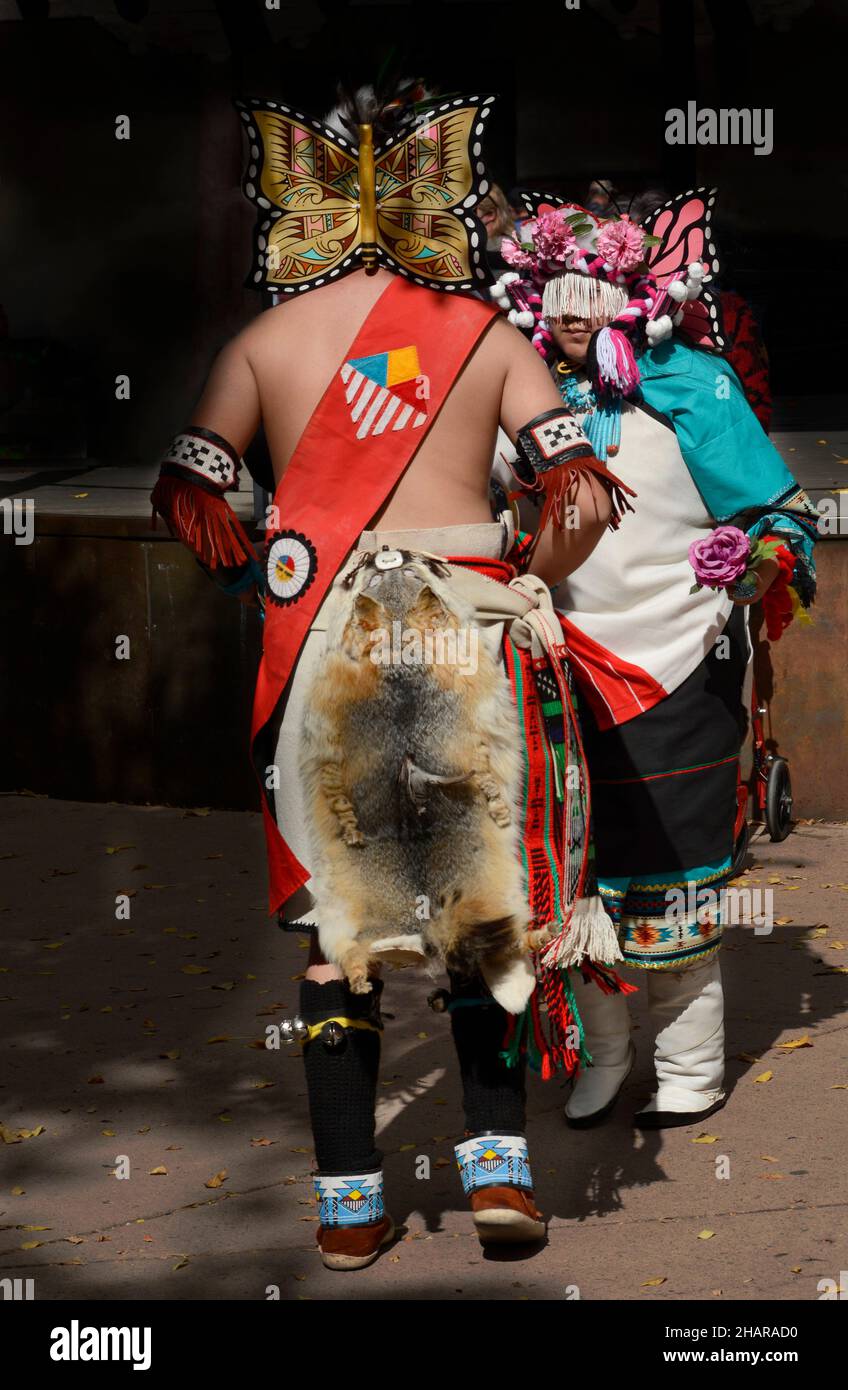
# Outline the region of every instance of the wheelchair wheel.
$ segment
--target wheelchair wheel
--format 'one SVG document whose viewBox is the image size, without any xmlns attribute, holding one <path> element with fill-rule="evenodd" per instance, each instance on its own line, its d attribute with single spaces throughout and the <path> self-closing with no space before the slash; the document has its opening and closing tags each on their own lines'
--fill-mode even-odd
<svg viewBox="0 0 848 1390">
<path fill-rule="evenodd" d="M 732 879 L 741 874 L 745 866 L 749 844 L 749 826 L 747 821 L 743 821 L 742 825 L 734 845 L 729 877 Z"/>
<path fill-rule="evenodd" d="M 778 757 L 771 762 L 768 771 L 765 814 L 767 827 L 772 841 L 783 841 L 792 829 L 792 811 L 793 803 L 791 782 L 788 765 L 785 759 Z"/>
</svg>

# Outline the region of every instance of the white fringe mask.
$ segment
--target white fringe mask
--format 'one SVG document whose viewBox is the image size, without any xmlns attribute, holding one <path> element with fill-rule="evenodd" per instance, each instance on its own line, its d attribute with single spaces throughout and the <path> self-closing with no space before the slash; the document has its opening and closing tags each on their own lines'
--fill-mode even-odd
<svg viewBox="0 0 848 1390">
<path fill-rule="evenodd" d="M 622 312 L 628 302 L 628 292 L 621 286 L 577 272 L 567 272 L 549 280 L 544 287 L 542 308 L 544 319 L 555 321 L 564 317 L 577 318 L 599 325 L 611 322 Z"/>
</svg>

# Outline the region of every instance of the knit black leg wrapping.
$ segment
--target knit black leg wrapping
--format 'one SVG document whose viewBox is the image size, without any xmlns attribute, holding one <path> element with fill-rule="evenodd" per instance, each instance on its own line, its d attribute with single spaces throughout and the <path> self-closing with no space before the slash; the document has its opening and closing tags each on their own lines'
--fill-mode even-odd
<svg viewBox="0 0 848 1390">
<path fill-rule="evenodd" d="M 499 1055 L 503 1047 L 509 1016 L 494 1000 L 480 977 L 467 979 L 451 974 L 450 979 L 454 1003 L 451 1009 L 451 1026 L 461 1072 L 467 1132 L 476 1133 L 489 1131 L 511 1133 L 525 1131 L 525 1061 L 523 1056 L 515 1067 L 508 1068 Z M 483 1005 L 455 1001 L 486 999 Z"/>
<path fill-rule="evenodd" d="M 375 1145 L 375 1107 L 381 1043 L 380 1032 L 364 1029 L 349 1029 L 342 1047 L 329 1051 L 318 1036 L 304 1046 L 304 1055 L 311 1124 L 319 1173 L 354 1174 L 372 1171 L 381 1165 L 382 1155 Z M 379 1000 L 383 985 L 381 980 L 372 980 L 373 992 L 366 995 L 353 994 L 345 981 L 330 981 L 326 983 L 303 980 L 300 992 L 300 1017 L 311 1026 L 333 1016 L 352 1018 L 379 1017 Z"/>
</svg>

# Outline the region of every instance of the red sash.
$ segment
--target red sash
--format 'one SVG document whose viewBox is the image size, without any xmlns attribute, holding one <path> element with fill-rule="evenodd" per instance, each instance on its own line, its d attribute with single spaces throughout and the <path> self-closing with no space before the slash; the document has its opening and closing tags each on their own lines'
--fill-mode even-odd
<svg viewBox="0 0 848 1390">
<path fill-rule="evenodd" d="M 321 603 L 362 530 L 366 528 L 407 469 L 476 343 L 498 310 L 479 300 L 422 289 L 398 277 L 394 279 L 373 306 L 307 425 L 273 498 L 280 526 L 269 531 L 266 547 L 266 592 L 264 647 L 254 699 L 251 746 L 271 717 L 295 667 L 300 650 Z M 267 801 L 262 770 L 258 768 L 269 861 L 271 914 L 311 876 L 283 840 Z"/>
</svg>

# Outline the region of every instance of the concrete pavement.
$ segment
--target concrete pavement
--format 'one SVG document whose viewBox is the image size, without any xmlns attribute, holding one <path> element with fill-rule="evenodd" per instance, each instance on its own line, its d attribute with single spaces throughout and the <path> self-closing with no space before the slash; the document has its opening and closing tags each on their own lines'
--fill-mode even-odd
<svg viewBox="0 0 848 1390">
<path fill-rule="evenodd" d="M 390 975 L 383 1000 L 387 1016 L 379 1116 L 388 1200 L 402 1237 L 371 1269 L 350 1276 L 326 1271 L 315 1253 L 310 1141 L 299 1049 L 265 1050 L 265 1028 L 295 1011 L 305 943 L 278 931 L 265 912 L 265 867 L 260 818 L 248 813 L 65 802 L 30 796 L 0 797 L 0 1011 L 3 1063 L 0 1073 L 0 1276 L 34 1277 L 36 1298 L 263 1299 L 275 1288 L 281 1299 L 683 1299 L 816 1300 L 819 1282 L 848 1270 L 846 1143 L 848 1136 L 848 826 L 802 824 L 782 846 L 755 840 L 745 886 L 773 892 L 776 926 L 769 936 L 733 927 L 725 949 L 730 1097 L 727 1107 L 700 1127 L 640 1135 L 628 1121 L 650 1087 L 650 1059 L 642 999 L 633 1003 L 639 1059 L 614 1116 L 603 1128 L 576 1134 L 561 1121 L 564 1084 L 530 1078 L 529 1135 L 539 1203 L 550 1218 L 549 1243 L 541 1251 L 485 1255 L 472 1231 L 451 1153 L 462 1123 L 448 1022 L 425 1008 L 431 982 L 410 971 Z M 130 917 L 116 917 L 116 900 L 126 893 Z"/>
</svg>

